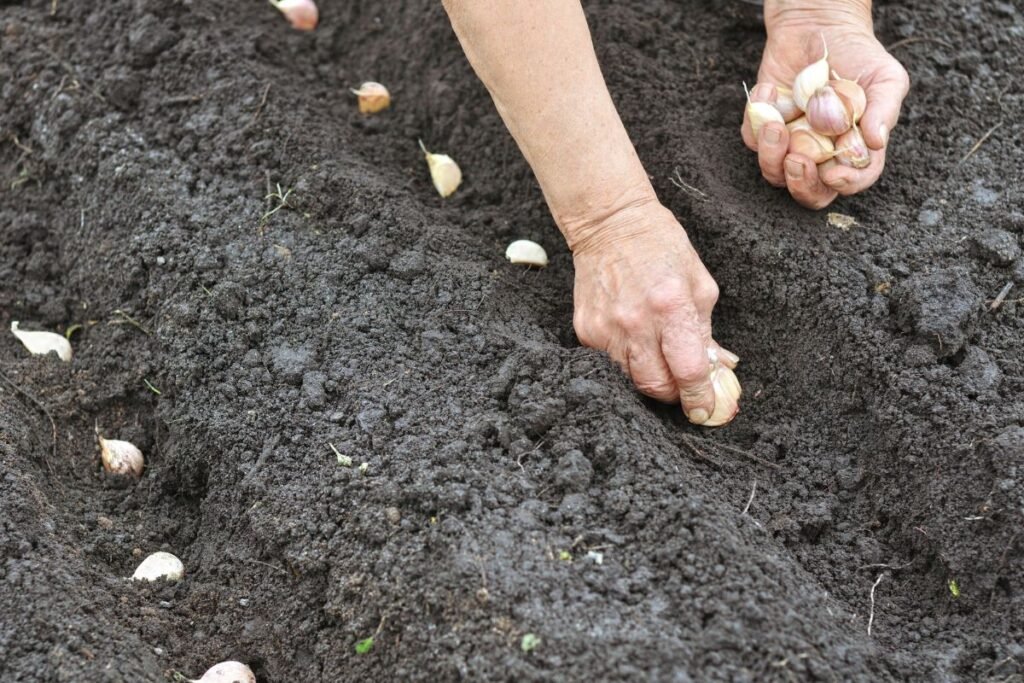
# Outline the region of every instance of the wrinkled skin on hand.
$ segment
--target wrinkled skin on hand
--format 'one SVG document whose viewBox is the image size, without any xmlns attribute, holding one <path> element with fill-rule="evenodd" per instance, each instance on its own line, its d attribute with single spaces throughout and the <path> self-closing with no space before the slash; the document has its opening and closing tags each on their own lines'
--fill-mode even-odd
<svg viewBox="0 0 1024 683">
<path fill-rule="evenodd" d="M 763 126 L 758 139 L 754 138 L 746 114 L 741 131 L 745 144 L 758 154 L 758 163 L 766 180 L 777 187 L 786 187 L 797 201 L 808 208 L 818 209 L 827 206 L 839 195 L 850 195 L 866 189 L 876 182 L 883 170 L 889 135 L 897 123 L 902 102 L 909 90 L 909 78 L 905 70 L 874 37 L 869 12 L 864 17 L 855 12 L 823 8 L 790 15 L 784 11 L 766 12 L 767 41 L 758 75 L 758 83 L 751 93 L 752 101 L 774 102 L 777 95 L 775 86 L 791 87 L 796 76 L 803 68 L 823 57 L 822 35 L 828 44 L 830 68 L 843 78 L 858 81 L 867 94 L 867 107 L 859 125 L 871 154 L 871 164 L 862 170 L 835 164 L 821 170 L 807 156 L 787 153 L 790 135 L 783 124 L 774 123 Z"/>
<path fill-rule="evenodd" d="M 620 210 L 590 232 L 594 236 L 575 245 L 574 327 L 582 344 L 606 351 L 630 375 L 640 392 L 664 402 L 681 402 L 690 421 L 701 425 L 714 413 L 716 398 L 709 377 L 708 348 L 717 349 L 722 363 L 733 368 L 739 358 L 718 346 L 711 337 L 711 314 L 718 297 L 718 288 L 675 217 L 655 200 Z M 725 407 L 733 414 L 739 409 L 727 396 L 732 405 Z"/>
</svg>

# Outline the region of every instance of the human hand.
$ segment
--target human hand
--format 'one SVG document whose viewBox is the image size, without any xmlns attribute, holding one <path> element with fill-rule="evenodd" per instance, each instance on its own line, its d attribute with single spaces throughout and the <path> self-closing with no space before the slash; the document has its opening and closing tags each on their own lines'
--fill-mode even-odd
<svg viewBox="0 0 1024 683">
<path fill-rule="evenodd" d="M 630 375 L 640 392 L 669 404 L 682 400 L 683 411 L 694 424 L 705 424 L 715 412 L 716 398 L 709 376 L 709 349 L 715 350 L 721 363 L 733 369 L 739 359 L 712 340 L 711 314 L 718 297 L 718 288 L 672 213 L 654 199 L 643 204 L 634 204 L 610 214 L 599 223 L 575 232 L 584 236 L 573 244 L 575 270 L 574 327 L 582 344 L 605 351 Z M 731 405 L 718 407 L 730 420 L 739 409 L 735 399 L 723 395 L 716 400 L 730 401 Z"/>
<path fill-rule="evenodd" d="M 837 195 L 850 195 L 870 187 L 879 177 L 884 166 L 888 136 L 897 123 L 902 102 L 909 89 L 909 78 L 905 70 L 874 37 L 869 2 L 850 0 L 839 2 L 765 2 L 767 40 L 756 86 L 751 94 L 752 101 L 774 102 L 777 95 L 775 85 L 789 86 L 803 68 L 822 57 L 822 36 L 828 45 L 830 67 L 841 77 L 858 81 L 867 95 L 867 106 L 858 126 L 871 153 L 871 162 L 866 168 L 857 169 L 833 163 L 818 166 L 807 156 L 788 152 L 789 135 L 785 126 L 778 123 L 765 124 L 755 140 L 746 114 L 741 131 L 745 144 L 757 153 L 763 176 L 774 186 L 787 187 L 796 201 L 809 208 L 820 209 L 832 202 Z"/>
</svg>

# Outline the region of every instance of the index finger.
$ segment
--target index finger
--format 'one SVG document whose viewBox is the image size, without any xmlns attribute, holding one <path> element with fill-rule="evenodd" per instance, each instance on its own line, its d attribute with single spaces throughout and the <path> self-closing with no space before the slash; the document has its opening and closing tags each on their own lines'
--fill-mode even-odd
<svg viewBox="0 0 1024 683">
<path fill-rule="evenodd" d="M 699 327 L 692 325 L 674 326 L 664 331 L 662 337 L 662 351 L 666 362 L 678 387 L 679 395 L 684 412 L 693 424 L 702 424 L 707 422 L 715 411 L 716 396 L 710 379 L 710 366 L 707 350 L 710 343 L 710 322 L 705 335 Z"/>
</svg>

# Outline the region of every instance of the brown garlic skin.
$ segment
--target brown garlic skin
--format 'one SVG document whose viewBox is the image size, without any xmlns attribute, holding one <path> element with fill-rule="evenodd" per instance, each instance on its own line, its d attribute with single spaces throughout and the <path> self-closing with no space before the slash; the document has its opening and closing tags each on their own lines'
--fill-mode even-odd
<svg viewBox="0 0 1024 683">
<path fill-rule="evenodd" d="M 870 152 L 858 127 L 854 125 L 850 130 L 837 138 L 835 142 L 836 151 L 835 158 L 842 165 L 858 169 L 866 168 L 871 162 Z"/>
<path fill-rule="evenodd" d="M 838 136 L 848 131 L 853 124 L 853 112 L 830 85 L 826 85 L 817 90 L 807 102 L 806 118 L 810 126 L 815 132 L 832 137 Z"/>
<path fill-rule="evenodd" d="M 802 117 L 786 125 L 790 135 L 789 152 L 800 154 L 808 157 L 817 164 L 825 162 L 834 155 L 835 147 L 831 138 L 814 131 L 808 123 L 806 117 Z"/>
</svg>

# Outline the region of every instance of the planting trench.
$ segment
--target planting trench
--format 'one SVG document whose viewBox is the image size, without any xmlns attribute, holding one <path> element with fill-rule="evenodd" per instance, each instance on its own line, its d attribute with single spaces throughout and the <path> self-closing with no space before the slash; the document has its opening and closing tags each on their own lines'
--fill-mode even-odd
<svg viewBox="0 0 1024 683">
<path fill-rule="evenodd" d="M 875 8 L 879 36 L 907 66 L 914 83 L 879 186 L 833 207 L 858 221 L 846 232 L 764 184 L 738 136 L 743 81 L 755 73 L 764 34 L 745 8 L 688 2 L 585 3 L 610 88 L 663 202 L 680 217 L 722 289 L 715 336 L 742 356 L 743 412 L 725 430 L 695 430 L 674 409 L 643 400 L 602 354 L 578 347 L 571 325 L 572 266 L 530 173 L 458 49 L 439 2 L 323 2 L 321 27 L 311 35 L 292 32 L 264 2 L 104 2 L 9 2 L 0 7 L 1 324 L 62 331 L 75 323 L 73 363 L 29 356 L 10 334 L 0 348 L 0 680 L 162 680 L 234 657 L 250 663 L 260 680 L 1008 680 L 1024 675 L 1024 416 L 1021 90 L 1009 77 L 1024 68 L 1022 10 L 1013 4 L 893 2 Z M 97 470 L 95 426 L 106 435 L 133 441 L 147 454 L 147 471 L 139 483 L 115 482 Z M 460 161 L 466 183 L 449 201 L 436 198 L 416 138 Z M 186 580 L 141 587 L 126 581 L 143 555 L 164 548 L 183 558 Z M 392 111 L 364 120 L 347 88 L 369 78 L 387 83 L 396 97 Z M 553 257 L 544 271 L 522 271 L 503 261 L 504 246 L 517 237 L 540 241 Z M 329 443 L 367 469 L 340 467 Z M 267 217 L 279 184 L 290 205 Z M 1017 284 L 996 311 L 990 303 L 1008 281 Z M 541 639 L 529 654 L 520 647 L 527 632 Z M 353 645 L 371 635 L 373 650 L 357 655 Z"/>
</svg>

